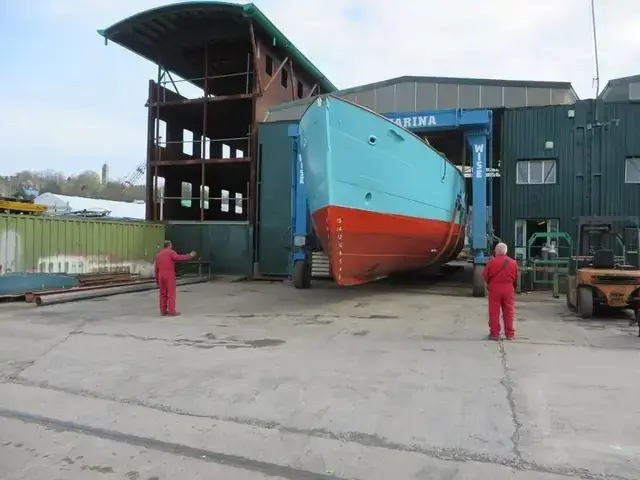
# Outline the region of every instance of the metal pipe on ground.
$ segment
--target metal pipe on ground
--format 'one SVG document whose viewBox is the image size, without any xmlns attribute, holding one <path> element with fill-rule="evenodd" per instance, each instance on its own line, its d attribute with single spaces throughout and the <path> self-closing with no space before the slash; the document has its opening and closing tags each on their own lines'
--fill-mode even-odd
<svg viewBox="0 0 640 480">
<path fill-rule="evenodd" d="M 121 283 L 116 283 L 109 285 L 75 286 L 77 287 L 61 288 L 50 290 L 43 290 L 25 293 L 25 301 L 29 303 L 33 303 L 37 297 L 43 296 L 56 295 L 64 293 L 75 293 L 100 290 L 104 290 L 106 288 L 110 288 L 134 285 L 140 285 L 155 284 L 155 280 L 152 279 L 146 280 Z"/>
<path fill-rule="evenodd" d="M 154 282 L 144 284 L 120 286 L 93 290 L 61 292 L 57 294 L 51 294 L 44 296 L 35 296 L 35 304 L 38 306 L 44 306 L 71 302 L 111 296 L 129 293 L 134 293 L 156 289 L 158 285 Z M 209 279 L 205 277 L 196 277 L 192 278 L 182 278 L 177 280 L 177 285 L 180 286 L 207 282 Z"/>
</svg>

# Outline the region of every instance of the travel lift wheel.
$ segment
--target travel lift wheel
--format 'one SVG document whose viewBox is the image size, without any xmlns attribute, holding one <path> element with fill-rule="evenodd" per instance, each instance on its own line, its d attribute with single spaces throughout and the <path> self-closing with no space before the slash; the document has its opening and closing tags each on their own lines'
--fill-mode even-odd
<svg viewBox="0 0 640 480">
<path fill-rule="evenodd" d="M 483 276 L 482 276 L 485 266 L 481 264 L 474 264 L 473 269 L 472 292 L 472 297 L 485 297 L 486 293 L 486 285 Z"/>
<path fill-rule="evenodd" d="M 293 273 L 293 281 L 295 289 L 306 289 L 310 288 L 311 284 L 311 268 L 309 262 L 302 260 L 296 260 L 294 264 Z"/>
<path fill-rule="evenodd" d="M 581 318 L 587 319 L 592 317 L 594 312 L 594 301 L 593 292 L 591 289 L 582 287 L 578 289 L 577 296 L 577 307 L 578 313 Z"/>
</svg>

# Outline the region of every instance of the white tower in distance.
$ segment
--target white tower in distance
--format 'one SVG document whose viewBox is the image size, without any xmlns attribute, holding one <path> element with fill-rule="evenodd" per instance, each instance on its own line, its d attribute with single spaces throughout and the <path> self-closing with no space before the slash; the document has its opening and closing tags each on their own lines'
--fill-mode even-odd
<svg viewBox="0 0 640 480">
<path fill-rule="evenodd" d="M 108 183 L 109 179 L 109 168 L 107 163 L 105 162 L 102 167 L 101 182 L 104 186 Z"/>
</svg>

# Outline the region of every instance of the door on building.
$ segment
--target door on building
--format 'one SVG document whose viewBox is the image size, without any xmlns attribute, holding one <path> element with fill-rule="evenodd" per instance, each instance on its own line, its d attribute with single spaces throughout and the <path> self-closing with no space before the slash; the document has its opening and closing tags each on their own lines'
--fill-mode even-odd
<svg viewBox="0 0 640 480">
<path fill-rule="evenodd" d="M 536 233 L 550 233 L 559 231 L 559 219 L 517 219 L 515 222 L 515 236 L 514 255 L 517 260 L 523 261 L 527 260 L 527 247 L 529 239 Z M 542 247 L 547 243 L 548 239 L 542 237 L 537 239 L 532 246 L 530 254 L 533 258 L 541 256 Z M 555 244 L 555 240 L 549 240 L 550 243 Z M 553 246 L 557 249 L 558 245 Z"/>
</svg>

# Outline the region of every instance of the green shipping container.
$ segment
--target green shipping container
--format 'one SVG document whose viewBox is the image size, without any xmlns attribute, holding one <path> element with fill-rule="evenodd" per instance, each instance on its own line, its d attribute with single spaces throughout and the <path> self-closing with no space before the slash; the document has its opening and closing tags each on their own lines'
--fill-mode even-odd
<svg viewBox="0 0 640 480">
<path fill-rule="evenodd" d="M 577 234 L 577 217 L 589 215 L 640 215 L 640 159 L 640 134 L 640 105 L 631 103 L 615 104 L 584 100 L 573 105 L 524 108 L 504 111 L 501 129 L 501 237 L 511 248 L 522 246 L 531 233 L 524 235 L 519 229 L 523 222 L 535 220 L 555 220 L 553 229 L 568 232 L 574 239 Z"/>
<path fill-rule="evenodd" d="M 139 274 L 145 278 L 153 276 L 153 264 L 155 256 L 161 247 L 164 240 L 165 229 L 162 224 L 105 220 L 93 220 L 59 217 L 23 215 L 0 215 L 0 274 L 5 273 L 35 272 L 80 274 L 129 267 L 131 272 Z"/>
</svg>

